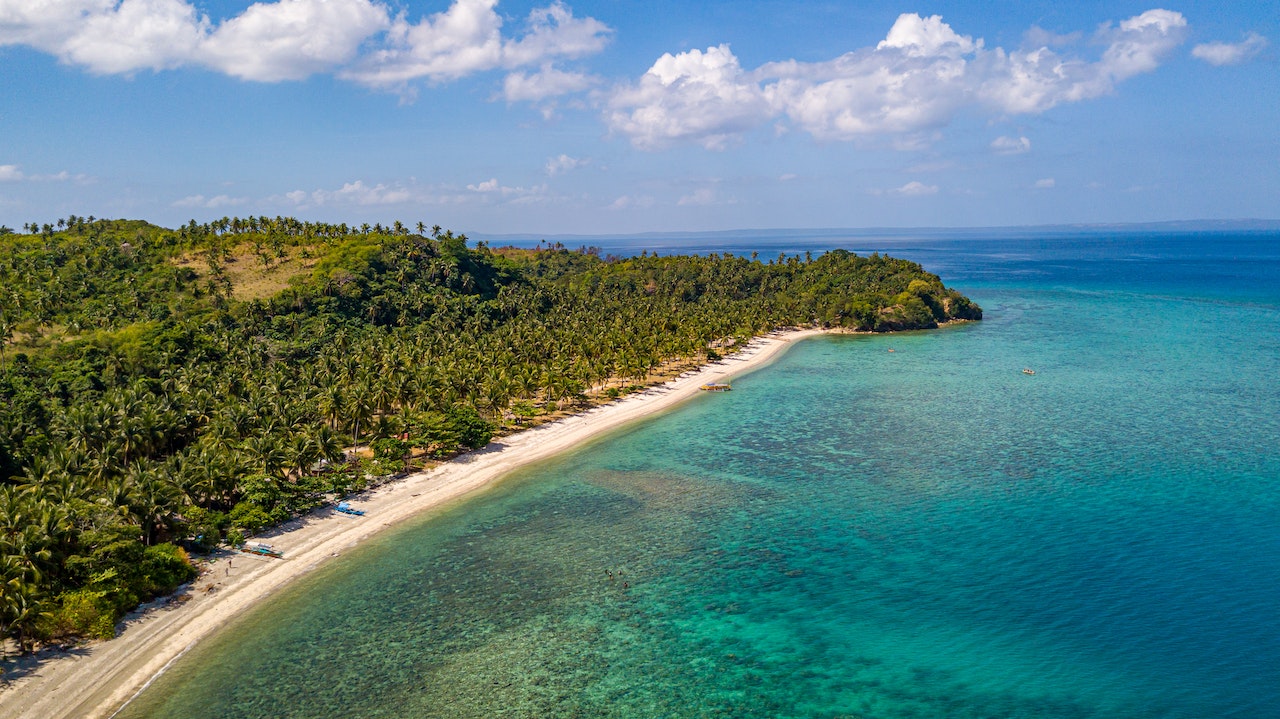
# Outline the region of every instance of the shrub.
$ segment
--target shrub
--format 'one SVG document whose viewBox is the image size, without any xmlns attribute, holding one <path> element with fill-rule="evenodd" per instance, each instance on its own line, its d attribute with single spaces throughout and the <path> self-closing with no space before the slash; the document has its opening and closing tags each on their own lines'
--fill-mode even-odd
<svg viewBox="0 0 1280 719">
<path fill-rule="evenodd" d="M 143 580 L 143 590 L 152 595 L 168 594 L 182 584 L 194 579 L 197 573 L 184 550 L 170 543 L 162 543 L 146 548 L 140 569 Z"/>
<path fill-rule="evenodd" d="M 40 625 L 38 632 L 42 637 L 54 639 L 76 636 L 82 636 L 101 639 L 112 639 L 115 635 L 116 609 L 108 598 L 107 592 L 82 589 L 65 593 L 58 597 L 58 605 Z"/>
<path fill-rule="evenodd" d="M 393 438 L 384 438 L 376 440 L 372 443 L 372 447 L 374 454 L 376 460 L 386 460 L 401 461 L 411 448 L 407 442 Z"/>
<path fill-rule="evenodd" d="M 449 411 L 447 417 L 462 447 L 473 449 L 478 449 L 487 445 L 492 438 L 495 431 L 494 425 L 483 419 L 473 406 L 467 405 L 457 405 Z"/>
<path fill-rule="evenodd" d="M 231 521 L 226 513 L 195 506 L 184 508 L 183 513 L 191 546 L 203 552 L 208 552 L 218 545 L 222 540 L 225 532 Z"/>
<path fill-rule="evenodd" d="M 230 513 L 230 519 L 233 526 L 250 534 L 254 534 L 271 523 L 271 516 L 261 506 L 249 501 L 243 501 L 234 506 Z"/>
</svg>

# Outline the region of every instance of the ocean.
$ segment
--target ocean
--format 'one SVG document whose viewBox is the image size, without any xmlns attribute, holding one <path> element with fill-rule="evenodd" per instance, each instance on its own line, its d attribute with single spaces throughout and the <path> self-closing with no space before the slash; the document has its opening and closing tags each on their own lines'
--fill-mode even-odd
<svg viewBox="0 0 1280 719">
<path fill-rule="evenodd" d="M 1131 233 L 1030 231 L 1001 237 L 715 237 L 695 249 L 773 255 L 839 247 L 915 259 L 985 307 L 985 321 L 932 331 L 876 336 L 825 336 L 798 343 L 772 365 L 736 380 L 732 393 L 706 395 L 513 476 L 481 495 L 382 535 L 302 580 L 185 655 L 119 715 L 124 719 L 171 717 L 594 717 L 1129 718 L 1280 717 L 1280 233 Z M 606 251 L 654 249 L 652 238 Z"/>
</svg>

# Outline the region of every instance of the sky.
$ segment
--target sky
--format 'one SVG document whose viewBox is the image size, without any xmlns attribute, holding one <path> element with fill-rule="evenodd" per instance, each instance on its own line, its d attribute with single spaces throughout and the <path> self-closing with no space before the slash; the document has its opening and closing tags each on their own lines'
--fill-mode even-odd
<svg viewBox="0 0 1280 719">
<path fill-rule="evenodd" d="M 1116 1 L 862 2 L 547 0 L 0 0 L 0 223 L 16 229 L 70 215 L 138 218 L 168 226 L 229 216 L 282 215 L 328 222 L 423 222 L 469 233 L 607 234 L 759 228 L 954 227 L 1280 217 L 1280 2 Z"/>
</svg>

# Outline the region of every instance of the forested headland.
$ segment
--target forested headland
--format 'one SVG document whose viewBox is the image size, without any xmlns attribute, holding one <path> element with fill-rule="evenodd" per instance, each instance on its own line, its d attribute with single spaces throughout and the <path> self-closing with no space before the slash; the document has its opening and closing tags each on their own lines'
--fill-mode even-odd
<svg viewBox="0 0 1280 719">
<path fill-rule="evenodd" d="M 361 489 L 369 482 L 488 443 L 493 435 L 538 421 L 538 416 L 620 396 L 677 360 L 705 361 L 776 327 L 811 326 L 873 331 L 929 328 L 953 319 L 981 319 L 981 309 L 914 263 L 879 255 L 863 257 L 844 251 L 761 260 L 728 255 L 604 257 L 595 248 L 491 248 L 438 228 L 329 225 L 286 218 L 237 218 L 167 229 L 142 222 L 71 217 L 49 224 L 29 223 L 21 233 L 0 227 L 0 632 L 26 650 L 43 641 L 112 636 L 120 616 L 139 603 L 166 593 L 195 576 L 188 553 L 207 551 Z"/>
</svg>

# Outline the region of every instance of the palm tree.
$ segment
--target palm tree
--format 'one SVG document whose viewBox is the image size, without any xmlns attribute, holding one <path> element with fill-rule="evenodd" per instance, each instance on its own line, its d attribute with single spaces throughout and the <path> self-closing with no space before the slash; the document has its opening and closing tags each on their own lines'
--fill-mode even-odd
<svg viewBox="0 0 1280 719">
<path fill-rule="evenodd" d="M 287 456 L 278 439 L 271 435 L 264 434 L 246 439 L 241 443 L 240 448 L 246 460 L 251 468 L 269 476 L 278 476 L 289 463 Z"/>
<path fill-rule="evenodd" d="M 14 323 L 8 319 L 3 313 L 0 313 L 0 371 L 3 371 L 5 367 L 5 351 L 7 346 L 13 337 L 16 328 Z"/>
<path fill-rule="evenodd" d="M 360 429 L 361 423 L 369 418 L 373 414 L 372 392 L 368 385 L 362 383 L 353 387 L 345 407 L 346 418 L 353 429 L 352 437 L 354 442 L 358 444 L 360 440 Z"/>
</svg>

